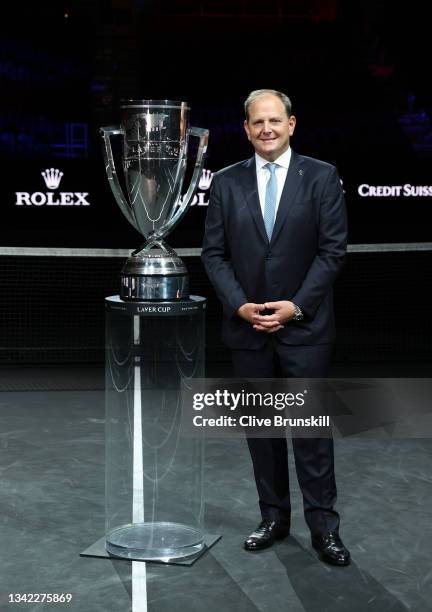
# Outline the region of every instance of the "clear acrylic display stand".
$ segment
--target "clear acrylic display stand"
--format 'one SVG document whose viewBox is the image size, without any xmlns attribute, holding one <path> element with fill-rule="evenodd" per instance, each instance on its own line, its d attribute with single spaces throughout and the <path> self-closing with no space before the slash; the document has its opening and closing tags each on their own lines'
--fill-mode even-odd
<svg viewBox="0 0 432 612">
<path fill-rule="evenodd" d="M 106 309 L 106 515 L 105 546 L 108 554 L 127 559 L 157 561 L 167 563 L 196 558 L 217 540 L 218 536 L 207 538 L 203 532 L 203 479 L 204 439 L 199 436 L 186 436 L 182 429 L 181 408 L 181 388 L 191 377 L 204 377 L 205 298 L 195 296 L 175 302 L 127 302 L 114 295 L 105 299 Z"/>
</svg>

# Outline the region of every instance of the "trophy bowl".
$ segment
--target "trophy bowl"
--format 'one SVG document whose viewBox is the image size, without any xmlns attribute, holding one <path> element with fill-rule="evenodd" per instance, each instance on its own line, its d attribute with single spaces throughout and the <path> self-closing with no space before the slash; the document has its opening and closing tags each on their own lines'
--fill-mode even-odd
<svg viewBox="0 0 432 612">
<path fill-rule="evenodd" d="M 117 203 L 130 224 L 145 237 L 145 242 L 126 262 L 121 273 L 120 297 L 125 300 L 174 300 L 189 298 L 189 284 L 186 266 L 176 252 L 164 242 L 163 238 L 170 232 L 185 214 L 193 198 L 202 171 L 209 135 L 209 130 L 189 126 L 190 109 L 186 102 L 163 100 L 129 100 L 122 103 L 121 110 L 121 125 L 101 128 L 105 166 L 108 180 Z M 187 163 L 189 136 L 199 137 L 199 145 L 191 181 L 186 193 L 182 198 L 182 192 Z M 111 146 L 111 136 L 122 137 L 121 163 L 123 170 L 126 195 L 124 194 L 118 178 Z"/>
</svg>

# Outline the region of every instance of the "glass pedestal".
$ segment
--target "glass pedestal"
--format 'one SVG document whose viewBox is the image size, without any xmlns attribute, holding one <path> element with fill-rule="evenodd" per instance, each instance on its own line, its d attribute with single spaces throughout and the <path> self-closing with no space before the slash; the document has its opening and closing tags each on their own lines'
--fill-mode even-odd
<svg viewBox="0 0 432 612">
<path fill-rule="evenodd" d="M 105 536 L 107 553 L 124 558 L 168 562 L 195 556 L 204 550 L 203 515 L 204 504 L 203 483 L 204 442 L 202 437 L 186 436 L 182 430 L 181 403 L 181 389 L 191 378 L 204 376 L 205 298 L 195 296 L 175 302 L 125 302 L 116 295 L 105 299 L 106 311 L 106 517 Z"/>
</svg>

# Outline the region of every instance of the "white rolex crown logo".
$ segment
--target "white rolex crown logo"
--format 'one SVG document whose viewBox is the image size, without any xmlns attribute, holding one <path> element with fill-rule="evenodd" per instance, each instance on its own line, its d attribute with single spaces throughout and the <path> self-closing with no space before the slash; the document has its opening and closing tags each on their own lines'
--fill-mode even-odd
<svg viewBox="0 0 432 612">
<path fill-rule="evenodd" d="M 64 173 L 57 169 L 51 168 L 41 172 L 42 176 L 48 189 L 57 189 L 60 183 L 63 174 Z"/>
<path fill-rule="evenodd" d="M 209 170 L 203 169 L 202 174 L 199 181 L 199 189 L 203 190 L 207 190 L 210 186 L 212 181 L 213 175 L 213 173 Z"/>
</svg>

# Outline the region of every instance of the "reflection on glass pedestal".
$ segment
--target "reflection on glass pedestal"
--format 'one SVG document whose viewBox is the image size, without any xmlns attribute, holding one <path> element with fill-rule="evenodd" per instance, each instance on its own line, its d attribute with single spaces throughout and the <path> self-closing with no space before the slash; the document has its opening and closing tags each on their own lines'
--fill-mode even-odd
<svg viewBox="0 0 432 612">
<path fill-rule="evenodd" d="M 144 522 L 121 526 L 107 533 L 106 545 L 108 552 L 114 555 L 134 559 L 141 558 L 145 560 L 171 560 L 185 558 L 197 554 L 203 549 L 204 543 L 203 531 L 183 524 L 170 522 Z"/>
<path fill-rule="evenodd" d="M 125 302 L 116 297 L 106 298 L 106 549 L 110 554 L 126 558 L 163 561 L 175 560 L 198 554 L 205 548 L 203 528 L 203 438 L 186 436 L 182 430 L 181 405 L 181 389 L 191 378 L 204 376 L 204 317 L 205 299 L 193 295 L 189 300 L 170 302 Z"/>
</svg>

